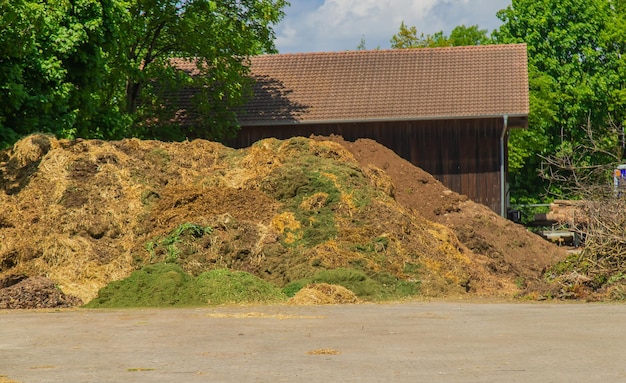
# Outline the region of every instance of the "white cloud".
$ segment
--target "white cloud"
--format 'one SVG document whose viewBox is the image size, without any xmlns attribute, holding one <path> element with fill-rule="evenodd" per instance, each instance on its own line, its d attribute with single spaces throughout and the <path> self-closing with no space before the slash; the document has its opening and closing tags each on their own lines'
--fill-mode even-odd
<svg viewBox="0 0 626 383">
<path fill-rule="evenodd" d="M 280 52 L 334 51 L 340 50 L 355 49 L 363 35 L 368 48 L 388 48 L 390 39 L 398 30 L 400 24 L 403 20 L 407 25 L 416 26 L 420 33 L 432 34 L 441 30 L 447 33 L 457 25 L 477 25 L 490 31 L 499 25 L 499 20 L 495 17 L 497 11 L 509 5 L 511 0 L 316 0 L 290 0 L 292 6 L 285 10 L 287 15 L 277 28 L 277 46 Z"/>
</svg>

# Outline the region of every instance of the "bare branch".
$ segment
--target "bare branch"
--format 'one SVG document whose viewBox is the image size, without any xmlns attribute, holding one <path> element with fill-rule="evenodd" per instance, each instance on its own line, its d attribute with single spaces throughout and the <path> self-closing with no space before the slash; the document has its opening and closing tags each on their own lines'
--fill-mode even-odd
<svg viewBox="0 0 626 383">
<path fill-rule="evenodd" d="M 586 141 L 574 146 L 563 145 L 562 150 L 554 155 L 542 157 L 542 162 L 539 174 L 566 193 L 581 199 L 570 206 L 575 206 L 575 212 L 569 215 L 576 218 L 566 223 L 570 229 L 578 234 L 584 241 L 584 246 L 579 258 L 579 269 L 575 272 L 586 274 L 590 281 L 599 281 L 601 285 L 612 278 L 626 273 L 626 195 L 615 188 L 613 180 L 613 171 L 620 162 L 624 151 L 624 137 L 622 127 L 611 122 L 610 126 L 601 132 L 594 132 L 589 121 L 585 128 Z"/>
</svg>

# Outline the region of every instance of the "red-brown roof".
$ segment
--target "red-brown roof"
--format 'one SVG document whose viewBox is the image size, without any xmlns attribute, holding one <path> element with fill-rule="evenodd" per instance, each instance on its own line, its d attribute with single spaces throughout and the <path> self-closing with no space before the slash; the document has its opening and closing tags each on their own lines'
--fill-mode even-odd
<svg viewBox="0 0 626 383">
<path fill-rule="evenodd" d="M 526 117 L 529 110 L 526 44 L 510 44 L 437 48 L 309 53 L 264 55 L 251 58 L 251 75 L 255 79 L 254 96 L 239 117 L 239 121 L 243 126 L 276 124 L 356 121 L 492 117 L 507 115 L 514 117 Z"/>
</svg>

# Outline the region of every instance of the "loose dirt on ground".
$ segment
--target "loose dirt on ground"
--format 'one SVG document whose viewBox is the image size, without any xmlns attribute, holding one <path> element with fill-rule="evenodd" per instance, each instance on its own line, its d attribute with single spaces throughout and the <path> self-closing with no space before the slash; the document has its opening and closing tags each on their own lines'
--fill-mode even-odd
<svg viewBox="0 0 626 383">
<path fill-rule="evenodd" d="M 214 269 L 242 270 L 281 288 L 310 277 L 321 271 L 338 269 L 357 270 L 374 279 L 381 286 L 399 286 L 409 293 L 417 289 L 420 296 L 516 296 L 539 297 L 552 288 L 544 282 L 542 272 L 567 255 L 563 250 L 462 196 L 449 190 L 431 176 L 370 139 L 347 142 L 340 137 L 322 137 L 262 140 L 249 148 L 237 150 L 204 140 L 175 143 L 129 139 L 120 141 L 58 140 L 45 134 L 26 137 L 9 150 L 0 153 L 0 308 L 61 307 L 90 302 L 108 283 L 126 278 L 134 271 L 154 263 L 175 263 L 195 277 Z"/>
</svg>

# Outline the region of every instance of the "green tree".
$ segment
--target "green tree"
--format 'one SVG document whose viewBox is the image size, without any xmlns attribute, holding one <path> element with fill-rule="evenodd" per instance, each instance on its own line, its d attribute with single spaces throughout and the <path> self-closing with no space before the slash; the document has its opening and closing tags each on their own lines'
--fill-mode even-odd
<svg viewBox="0 0 626 383">
<path fill-rule="evenodd" d="M 456 27 L 452 30 L 448 39 L 450 46 L 463 46 L 482 45 L 489 44 L 491 40 L 486 29 L 479 29 L 478 25 L 474 25 L 467 28 L 464 24 Z"/>
<path fill-rule="evenodd" d="M 397 34 L 393 35 L 390 41 L 391 43 L 391 48 L 395 49 L 416 48 L 420 47 L 420 39 L 417 35 L 417 28 L 414 26 L 408 26 L 402 21 Z"/>
<path fill-rule="evenodd" d="M 391 47 L 395 49 L 412 48 L 425 48 L 474 45 L 488 44 L 491 41 L 485 29 L 481 29 L 476 25 L 468 27 L 464 25 L 458 26 L 453 29 L 449 37 L 445 35 L 442 30 L 431 35 L 420 34 L 420 36 L 417 35 L 417 28 L 414 26 L 408 26 L 402 21 L 398 33 L 391 37 Z"/>
<path fill-rule="evenodd" d="M 356 48 L 356 50 L 367 50 L 366 41 L 364 35 L 362 35 L 359 43 Z"/>
<path fill-rule="evenodd" d="M 92 120 L 99 104 L 98 93 L 106 72 L 105 56 L 116 41 L 110 38 L 113 14 L 115 10 L 110 0 L 76 0 L 71 2 L 60 0 L 40 1 L 18 0 L 0 0 L 0 104 L 0 146 L 8 145 L 21 136 L 35 131 L 52 133 L 62 136 L 74 136 L 78 125 Z"/>
<path fill-rule="evenodd" d="M 186 137 L 197 137 L 220 139 L 231 136 L 236 132 L 234 108 L 243 102 L 249 89 L 247 81 L 247 57 L 266 52 L 275 52 L 273 24 L 277 23 L 283 16 L 282 8 L 288 4 L 283 0 L 224 0 L 220 1 L 198 0 L 133 0 L 121 27 L 122 39 L 114 67 L 125 76 L 117 81 L 124 81 L 123 111 L 134 117 L 136 130 L 132 134 L 145 137 L 178 139 Z M 193 124 L 183 127 L 172 122 L 181 106 L 176 98 L 184 88 L 194 89 L 191 101 L 195 114 L 187 116 L 187 121 Z M 174 57 L 193 64 L 195 73 L 182 72 L 171 62 Z M 117 89 L 122 84 L 114 82 Z"/>
<path fill-rule="evenodd" d="M 529 73 L 529 102 L 530 106 L 529 129 L 513 129 L 510 134 L 509 141 L 509 177 L 512 202 L 522 204 L 535 203 L 539 202 L 540 197 L 545 191 L 548 184 L 538 177 L 538 170 L 541 165 L 542 157 L 549 155 L 553 140 L 549 132 L 556 120 L 557 111 L 554 104 L 546 101 L 558 97 L 553 81 L 550 77 L 538 72 Z"/>
<path fill-rule="evenodd" d="M 282 8 L 288 4 L 282 0 L 0 0 L 0 147 L 10 144 L 23 135 L 38 131 L 53 133 L 61 137 L 110 138 L 133 136 L 148 138 L 177 139 L 196 137 L 219 139 L 232 135 L 236 130 L 234 109 L 243 103 L 249 92 L 248 76 L 248 56 L 266 52 L 275 52 L 273 25 L 283 17 Z M 176 118 L 181 107 L 193 105 L 194 113 L 187 116 L 188 125 L 182 128 Z M 173 63 L 175 59 L 192 63 L 193 70 L 185 72 Z M 190 100 L 178 99 L 181 94 L 193 95 Z"/>
<path fill-rule="evenodd" d="M 362 35 L 362 36 L 359 43 L 356 48 L 357 52 L 359 50 L 368 50 L 373 48 L 368 48 L 366 44 L 366 40 L 364 35 Z M 376 46 L 373 50 L 379 50 L 381 49 L 380 46 Z"/>
<path fill-rule="evenodd" d="M 527 0 L 514 0 L 511 5 L 497 14 L 504 24 L 492 35 L 496 43 L 527 43 L 529 60 L 530 112 L 528 131 L 513 132 L 510 143 L 512 156 L 510 161 L 514 186 L 525 184 L 520 190 L 513 190 L 514 198 L 528 193 L 538 196 L 546 185 L 537 178 L 537 170 L 541 156 L 555 154 L 563 147 L 569 147 L 587 137 L 585 127 L 590 126 L 596 134 L 610 136 L 607 129 L 611 118 L 622 122 L 624 100 L 620 98 L 620 90 L 624 88 L 624 79 L 621 75 L 624 29 L 617 26 L 623 12 L 616 12 L 618 3 L 606 0 L 570 0 L 566 1 L 548 0 L 535 1 Z M 616 145 L 609 140 L 605 142 L 607 146 Z"/>
</svg>

